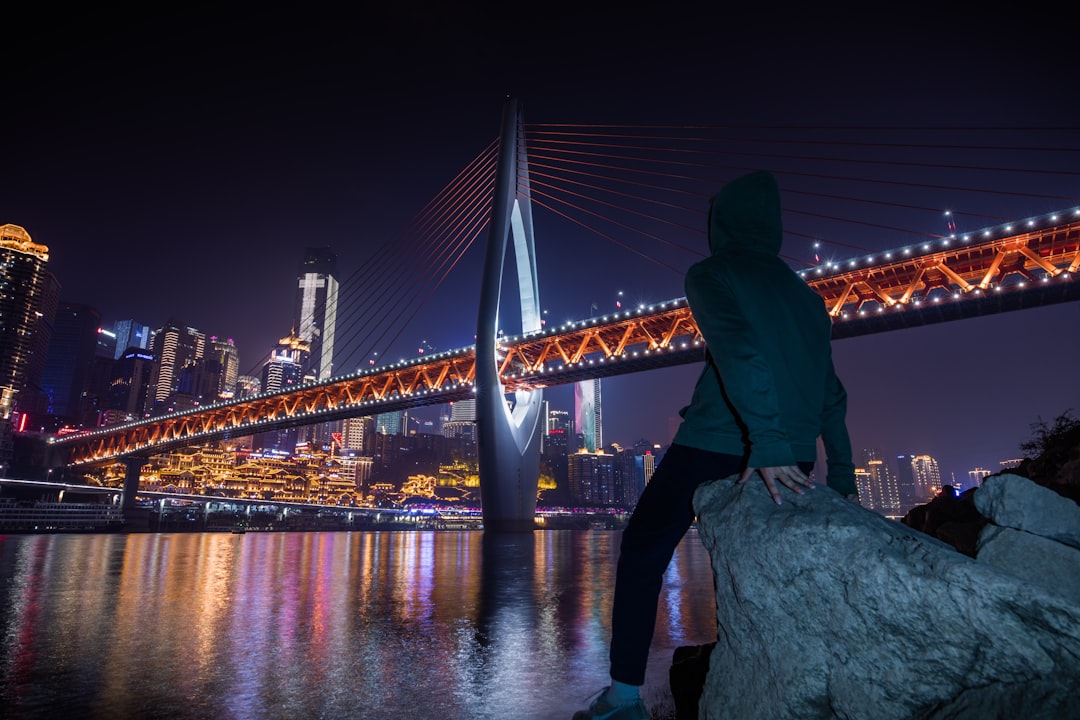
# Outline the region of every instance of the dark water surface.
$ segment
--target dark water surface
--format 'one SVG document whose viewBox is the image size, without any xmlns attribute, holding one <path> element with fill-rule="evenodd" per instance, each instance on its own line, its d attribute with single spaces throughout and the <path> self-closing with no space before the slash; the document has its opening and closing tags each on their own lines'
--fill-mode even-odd
<svg viewBox="0 0 1080 720">
<path fill-rule="evenodd" d="M 620 532 L 555 530 L 507 536 L 445 531 L 0 536 L 0 718 L 211 719 L 567 718 L 607 682 L 609 613 Z M 715 605 L 708 557 L 693 529 L 679 548 L 666 578 L 645 695 L 648 706 L 670 708 L 667 674 L 674 648 L 715 640 Z"/>
</svg>

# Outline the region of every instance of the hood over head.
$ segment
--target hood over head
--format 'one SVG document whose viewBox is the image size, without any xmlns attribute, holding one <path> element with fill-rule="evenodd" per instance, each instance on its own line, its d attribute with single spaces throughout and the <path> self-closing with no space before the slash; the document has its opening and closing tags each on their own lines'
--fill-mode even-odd
<svg viewBox="0 0 1080 720">
<path fill-rule="evenodd" d="M 758 171 L 740 177 L 728 183 L 712 198 L 709 213 L 709 238 L 710 250 L 714 255 L 721 249 L 741 249 L 778 255 L 782 240 L 781 208 L 778 185 L 773 175 L 766 171 Z"/>
</svg>

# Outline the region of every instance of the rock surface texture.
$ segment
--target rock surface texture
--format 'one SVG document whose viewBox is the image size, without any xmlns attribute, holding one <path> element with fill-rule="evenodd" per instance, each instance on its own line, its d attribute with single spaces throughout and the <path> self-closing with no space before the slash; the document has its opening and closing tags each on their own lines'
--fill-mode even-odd
<svg viewBox="0 0 1080 720">
<path fill-rule="evenodd" d="M 738 486 L 731 477 L 702 487 L 695 497 L 700 536 L 711 557 L 716 583 L 718 634 L 699 707 L 699 717 L 779 720 L 787 718 L 972 719 L 1080 720 L 1080 601 L 1058 587 L 1048 587 L 1039 575 L 1019 573 L 1015 559 L 1003 562 L 975 559 L 922 532 L 866 510 L 821 486 L 800 497 L 785 491 L 783 505 L 774 504 L 760 481 Z M 989 521 L 980 537 L 980 552 L 1005 555 L 988 549 L 1005 530 L 1049 543 L 1064 557 L 1080 552 L 1072 544 L 1071 507 L 1055 505 L 1051 536 L 1037 534 L 1031 509 L 1018 509 L 1014 495 L 1028 493 L 1026 478 L 1004 479 L 985 493 L 985 507 L 1009 505 L 1010 510 L 987 510 Z"/>
</svg>

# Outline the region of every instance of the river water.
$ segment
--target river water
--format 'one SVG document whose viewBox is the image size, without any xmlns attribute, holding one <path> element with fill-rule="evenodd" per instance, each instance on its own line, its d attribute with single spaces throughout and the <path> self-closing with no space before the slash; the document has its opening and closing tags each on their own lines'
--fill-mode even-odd
<svg viewBox="0 0 1080 720">
<path fill-rule="evenodd" d="M 505 536 L 472 531 L 112 534 L 0 536 L 0 717 L 20 720 L 41 718 L 269 720 L 431 718 L 446 719 L 567 718 L 606 684 L 610 605 L 620 532 L 548 530 Z M 715 604 L 709 558 L 693 529 L 679 547 L 666 576 L 644 698 L 655 715 L 673 712 L 667 674 L 675 647 L 715 641 Z"/>
</svg>

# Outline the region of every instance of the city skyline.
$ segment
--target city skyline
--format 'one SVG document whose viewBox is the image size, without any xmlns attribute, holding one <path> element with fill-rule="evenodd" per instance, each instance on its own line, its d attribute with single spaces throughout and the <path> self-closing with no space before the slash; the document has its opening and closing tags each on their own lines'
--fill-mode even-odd
<svg viewBox="0 0 1080 720">
<path fill-rule="evenodd" d="M 1035 20 L 938 15 L 929 21 L 900 18 L 890 28 L 837 15 L 779 17 L 765 24 L 749 10 L 710 19 L 657 10 L 647 25 L 632 12 L 579 11 L 568 23 L 538 17 L 526 27 L 502 26 L 474 11 L 419 7 L 415 12 L 377 11 L 358 39 L 320 23 L 272 14 L 179 18 L 87 34 L 83 28 L 28 24 L 14 45 L 3 77 L 23 103 L 2 120 L 8 171 L 0 182 L 0 223 L 18 224 L 49 250 L 66 301 L 91 304 L 108 320 L 134 319 L 157 328 L 172 316 L 210 335 L 236 338 L 242 374 L 257 364 L 289 327 L 296 258 L 305 246 L 332 247 L 345 276 L 367 260 L 494 137 L 506 93 L 523 98 L 527 118 L 547 122 L 768 126 L 985 127 L 1059 128 L 1052 136 L 1032 131 L 1031 143 L 1059 147 L 1055 177 L 1033 176 L 1000 202 L 1003 216 L 1065 209 L 1067 203 L 1024 197 L 1030 191 L 1077 198 L 1075 104 L 1059 92 L 1070 81 L 1065 51 L 1040 41 Z M 851 399 L 850 423 L 855 447 L 880 446 L 889 454 L 928 454 L 938 458 L 946 478 L 1015 456 L 1034 423 L 1080 407 L 1069 373 L 1080 360 L 1076 302 L 836 341 L 833 353 Z M 536 210 L 542 305 L 561 321 L 613 309 L 620 291 L 627 303 L 681 297 L 681 276 L 628 259 Z M 605 442 L 669 441 L 700 366 L 683 366 L 604 380 Z M 472 345 L 476 311 L 466 300 L 479 265 L 476 248 L 462 262 L 463 279 L 432 298 L 441 311 L 418 319 L 401 342 L 443 350 Z M 885 230 L 865 227 L 844 239 L 879 251 L 902 244 Z M 738 37 L 746 26 L 769 28 L 758 47 Z M 277 53 L 299 41 L 309 52 Z M 904 179 L 909 170 L 872 168 Z"/>
</svg>

